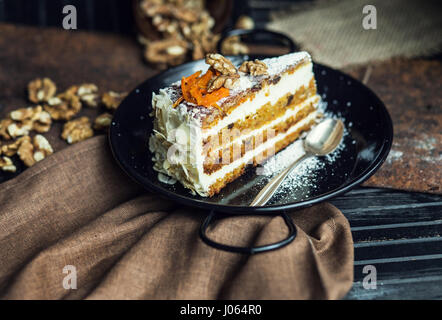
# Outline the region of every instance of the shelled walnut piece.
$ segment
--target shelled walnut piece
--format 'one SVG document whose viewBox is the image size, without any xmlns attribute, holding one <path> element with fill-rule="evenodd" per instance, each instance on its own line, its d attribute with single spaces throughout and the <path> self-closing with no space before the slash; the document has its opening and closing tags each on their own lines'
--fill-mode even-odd
<svg viewBox="0 0 442 320">
<path fill-rule="evenodd" d="M 208 83 L 207 90 L 209 93 L 214 91 L 222 87 L 224 87 L 228 89 L 232 89 L 238 81 L 240 77 L 238 71 L 229 59 L 226 58 L 220 54 L 215 53 L 211 53 L 206 55 L 206 63 L 210 65 L 212 69 L 216 71 L 218 75 L 214 76 Z"/>
<path fill-rule="evenodd" d="M 22 143 L 26 140 L 30 141 L 30 137 L 28 136 L 24 136 L 19 138 L 18 139 L 11 143 L 2 145 L 0 151 L 1 151 L 0 154 L 10 157 L 15 156 L 13 155 L 17 154 L 18 150 Z"/>
<path fill-rule="evenodd" d="M 31 129 L 39 133 L 44 133 L 49 131 L 52 123 L 51 117 L 48 112 L 44 111 L 42 107 L 38 105 L 39 106 L 18 109 L 10 112 L 10 118 L 16 122 L 25 122 L 30 121 Z M 11 136 L 14 137 L 13 133 L 10 132 Z M 8 130 L 11 131 L 10 127 L 8 127 Z"/>
<path fill-rule="evenodd" d="M 41 133 L 49 131 L 52 121 L 50 116 L 40 105 L 35 107 L 21 108 L 10 112 L 9 118 L 0 120 L 0 135 L 4 140 L 8 140 L 22 136 L 28 135 L 31 131 L 35 131 Z"/>
<path fill-rule="evenodd" d="M 145 51 L 145 57 L 149 62 L 157 64 L 164 64 L 164 66 L 170 65 L 174 66 L 185 62 L 188 49 L 188 45 L 186 41 L 170 38 L 172 39 L 166 39 L 153 42 L 149 45 L 147 47 Z"/>
<path fill-rule="evenodd" d="M 227 38 L 222 42 L 221 46 L 221 50 L 222 54 L 227 55 L 234 55 L 249 54 L 249 48 L 246 44 L 242 42 L 240 36 L 232 36 Z M 255 24 L 252 18 L 245 15 L 241 15 L 238 19 L 235 24 L 235 29 L 243 29 L 247 30 L 254 29 Z"/>
<path fill-rule="evenodd" d="M 16 167 L 10 158 L 6 156 L 2 156 L 1 158 L 0 156 L 0 168 L 2 171 L 9 172 L 16 172 Z"/>
<path fill-rule="evenodd" d="M 56 85 L 51 79 L 47 78 L 38 78 L 28 83 L 28 97 L 31 102 L 35 103 L 46 102 L 53 97 L 56 93 Z"/>
<path fill-rule="evenodd" d="M 233 36 L 226 38 L 222 43 L 221 48 L 221 52 L 226 55 L 242 55 L 249 54 L 249 49 L 247 45 L 242 42 L 241 41 L 239 36 Z"/>
<path fill-rule="evenodd" d="M 65 140 L 70 144 L 85 140 L 86 139 L 93 136 L 93 130 L 90 121 L 88 117 L 81 117 L 74 120 L 66 122 L 64 125 L 61 137 Z"/>
<path fill-rule="evenodd" d="M 90 83 L 86 83 L 79 86 L 73 86 L 76 90 L 75 94 L 79 97 L 80 101 L 86 105 L 87 106 L 93 108 L 98 107 L 99 103 L 98 87 L 94 84 Z"/>
<path fill-rule="evenodd" d="M 94 129 L 97 130 L 103 130 L 109 127 L 111 123 L 112 119 L 112 115 L 109 113 L 104 113 L 100 115 L 94 120 Z"/>
<path fill-rule="evenodd" d="M 263 62 L 257 59 L 253 60 L 255 61 L 246 61 L 242 63 L 238 70 L 242 72 L 248 73 L 254 76 L 264 75 L 268 75 L 267 69 L 267 65 Z"/>
<path fill-rule="evenodd" d="M 76 94 L 78 88 L 74 86 L 70 88 L 66 91 L 52 98 L 44 105 L 44 109 L 49 113 L 52 119 L 57 120 L 64 120 L 66 121 L 71 119 L 77 114 L 81 111 L 82 105 L 80 99 Z"/>
<path fill-rule="evenodd" d="M 29 136 L 21 142 L 17 152 L 20 158 L 27 167 L 32 167 L 35 163 L 44 159 L 51 154 L 53 154 L 53 150 L 51 146 L 45 137 L 41 135 L 37 135 L 31 140 Z"/>
<path fill-rule="evenodd" d="M 11 157 L 17 154 L 24 164 L 29 167 L 33 165 L 37 162 L 42 160 L 49 155 L 53 153 L 53 149 L 45 137 L 39 134 L 38 134 L 32 139 L 28 136 L 24 136 L 9 144 L 1 146 L 1 154 L 6 157 Z"/>
<path fill-rule="evenodd" d="M 1 136 L 4 140 L 8 140 L 12 139 L 8 132 L 8 127 L 10 124 L 14 123 L 14 121 L 8 118 L 0 120 L 0 138 Z"/>
<path fill-rule="evenodd" d="M 120 93 L 112 91 L 108 91 L 110 92 L 105 92 L 102 96 L 102 102 L 108 110 L 116 110 L 123 99 L 127 96 L 127 92 Z"/>
</svg>

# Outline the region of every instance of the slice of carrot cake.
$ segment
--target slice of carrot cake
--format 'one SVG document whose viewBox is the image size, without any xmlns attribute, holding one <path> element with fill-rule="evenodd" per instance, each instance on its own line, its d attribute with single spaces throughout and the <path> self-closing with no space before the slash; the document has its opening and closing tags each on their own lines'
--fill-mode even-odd
<svg viewBox="0 0 442 320">
<path fill-rule="evenodd" d="M 172 183 L 178 181 L 195 193 L 205 197 L 215 195 L 227 184 L 242 175 L 248 166 L 256 166 L 297 139 L 304 131 L 309 130 L 319 116 L 317 108 L 319 102 L 310 54 L 306 52 L 298 52 L 274 58 L 244 62 L 239 68 L 235 67 L 230 60 L 219 54 L 210 54 L 206 55 L 207 70 L 197 72 L 153 94 L 152 102 L 154 121 L 154 130 L 149 142 L 150 151 L 153 155 L 154 169 L 159 172 L 160 181 Z"/>
</svg>

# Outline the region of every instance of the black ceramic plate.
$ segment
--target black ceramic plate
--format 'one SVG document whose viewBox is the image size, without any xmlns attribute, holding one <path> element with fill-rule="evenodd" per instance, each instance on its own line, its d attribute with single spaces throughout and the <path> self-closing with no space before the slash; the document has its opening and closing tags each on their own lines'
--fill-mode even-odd
<svg viewBox="0 0 442 320">
<path fill-rule="evenodd" d="M 378 169 L 385 159 L 391 147 L 393 130 L 390 117 L 384 105 L 373 92 L 356 80 L 340 72 L 318 64 L 313 65 L 319 93 L 327 104 L 326 111 L 342 118 L 345 122 L 348 133 L 344 139 L 345 147 L 334 161 L 326 161 L 314 174 L 314 183 L 294 186 L 292 190 L 275 197 L 264 207 L 248 207 L 249 203 L 253 200 L 268 177 L 257 175 L 254 169 L 250 169 L 242 176 L 228 185 L 216 196 L 208 198 L 193 195 L 178 183 L 174 185 L 168 185 L 158 181 L 157 174 L 152 168 L 152 156 L 149 151 L 147 142 L 152 130 L 152 119 L 148 115 L 151 111 L 151 99 L 152 93 L 190 74 L 207 68 L 204 61 L 195 61 L 168 70 L 146 81 L 129 94 L 116 111 L 109 133 L 110 145 L 116 160 L 127 174 L 146 188 L 183 204 L 230 213 L 273 212 L 280 210 L 305 207 L 325 200 L 343 193 L 358 185 L 371 176 Z M 242 58 L 234 57 L 234 62 L 239 63 Z"/>
</svg>

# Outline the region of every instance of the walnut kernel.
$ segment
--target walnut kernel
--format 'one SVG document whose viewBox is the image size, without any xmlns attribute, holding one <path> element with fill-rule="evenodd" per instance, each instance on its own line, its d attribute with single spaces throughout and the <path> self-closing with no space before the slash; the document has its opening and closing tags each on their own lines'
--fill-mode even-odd
<svg viewBox="0 0 442 320">
<path fill-rule="evenodd" d="M 98 130 L 102 130 L 107 128 L 110 126 L 112 119 L 112 115 L 109 113 L 103 113 L 96 118 L 94 122 L 94 129 Z"/>
<path fill-rule="evenodd" d="M 104 93 L 102 97 L 102 102 L 106 107 L 107 108 L 111 110 L 116 110 L 121 102 L 127 95 L 127 93 L 118 93 L 113 91 L 109 91 L 109 92 Z"/>
<path fill-rule="evenodd" d="M 254 61 L 247 61 L 243 62 L 239 69 L 239 71 L 243 72 L 248 73 L 254 76 L 264 75 L 268 74 L 267 69 L 267 65 L 263 62 L 259 60 L 255 59 Z"/>
<path fill-rule="evenodd" d="M 30 137 L 28 136 L 23 136 L 12 143 L 3 145 L 1 146 L 0 153 L 6 156 L 10 157 L 14 156 L 17 152 L 23 141 L 28 140 L 30 143 Z"/>
<path fill-rule="evenodd" d="M 2 156 L 0 159 L 0 168 L 2 171 L 9 172 L 16 172 L 16 166 L 15 166 L 10 158 L 6 156 Z"/>
<path fill-rule="evenodd" d="M 48 101 L 44 108 L 50 115 L 52 119 L 57 120 L 69 120 L 76 115 L 80 111 L 82 106 L 81 103 L 80 98 L 76 95 L 77 89 L 76 87 L 71 87 L 66 91 L 48 100 Z"/>
<path fill-rule="evenodd" d="M 81 117 L 74 120 L 68 122 L 64 125 L 61 137 L 65 140 L 70 144 L 85 140 L 86 139 L 93 136 L 93 131 L 91 127 L 91 124 L 88 117 Z"/>
<path fill-rule="evenodd" d="M 8 140 L 12 139 L 13 138 L 9 135 L 8 130 L 9 125 L 10 125 L 15 122 L 14 121 L 8 118 L 6 119 L 4 119 L 0 120 L 0 135 L 3 139 Z"/>
<path fill-rule="evenodd" d="M 77 96 L 80 98 L 81 102 L 85 104 L 86 106 L 94 108 L 98 106 L 99 99 L 98 92 L 98 87 L 94 84 L 90 84 L 86 83 L 88 84 L 83 84 L 79 86 L 76 92 Z"/>
<path fill-rule="evenodd" d="M 28 97 L 31 102 L 36 103 L 42 102 L 46 102 L 55 95 L 56 91 L 56 85 L 51 79 L 47 78 L 40 79 L 39 78 L 32 81 L 28 84 Z"/>
<path fill-rule="evenodd" d="M 237 70 L 231 61 L 220 54 L 216 53 L 210 53 L 206 55 L 206 63 L 210 65 L 213 69 L 219 72 L 223 75 L 236 75 L 238 74 Z"/>
</svg>

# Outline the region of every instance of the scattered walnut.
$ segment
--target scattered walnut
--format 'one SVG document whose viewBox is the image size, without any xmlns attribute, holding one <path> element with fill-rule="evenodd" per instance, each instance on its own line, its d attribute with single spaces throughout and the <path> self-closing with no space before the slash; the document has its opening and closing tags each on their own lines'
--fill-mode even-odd
<svg viewBox="0 0 442 320">
<path fill-rule="evenodd" d="M 99 98 L 98 91 L 98 87 L 94 84 L 83 84 L 77 87 L 76 94 L 80 99 L 86 106 L 94 108 L 98 106 Z"/>
<path fill-rule="evenodd" d="M 10 158 L 6 156 L 2 156 L 0 159 L 0 168 L 2 171 L 11 172 L 16 172 L 16 166 L 15 166 Z"/>
<path fill-rule="evenodd" d="M 236 55 L 247 54 L 249 53 L 249 49 L 247 45 L 245 43 L 241 42 L 241 40 L 239 36 L 233 36 L 226 38 L 222 43 L 221 48 L 221 52 L 226 55 Z"/>
<path fill-rule="evenodd" d="M 255 25 L 254 20 L 250 17 L 245 15 L 241 15 L 236 22 L 235 27 L 235 29 L 245 29 L 247 30 L 254 29 Z"/>
<path fill-rule="evenodd" d="M 145 57 L 148 62 L 156 64 L 171 65 L 176 65 L 180 64 L 184 62 L 186 58 L 188 48 L 187 42 L 179 39 L 173 39 L 169 39 L 153 41 L 147 46 L 146 45 Z"/>
<path fill-rule="evenodd" d="M 223 75 L 238 75 L 237 69 L 235 67 L 230 60 L 226 58 L 220 54 L 216 53 L 210 53 L 206 55 L 206 63 L 210 65 L 213 69 L 219 72 Z"/>
<path fill-rule="evenodd" d="M 15 142 L 8 145 L 3 145 L 1 149 L 2 153 L 3 154 L 8 157 L 18 154 L 19 157 L 28 168 L 33 165 L 37 162 L 42 160 L 54 152 L 47 139 L 38 133 L 31 142 L 31 138 L 29 136 L 25 136 L 18 139 Z"/>
<path fill-rule="evenodd" d="M 85 117 L 81 117 L 74 120 L 65 123 L 61 137 L 66 140 L 70 144 L 72 144 L 86 139 L 93 136 L 93 132 L 89 118 Z"/>
<path fill-rule="evenodd" d="M 36 103 L 42 102 L 46 102 L 55 95 L 56 91 L 56 86 L 54 82 L 48 78 L 39 79 L 39 78 L 32 81 L 28 84 L 28 97 L 31 102 Z"/>
<path fill-rule="evenodd" d="M 259 60 L 255 59 L 254 61 L 247 61 L 243 62 L 239 69 L 239 71 L 243 72 L 248 73 L 254 76 L 264 75 L 268 74 L 267 69 L 267 65 L 263 62 Z"/>
<path fill-rule="evenodd" d="M 30 167 L 35 164 L 34 153 L 34 147 L 29 138 L 25 140 L 23 140 L 18 149 L 17 154 L 18 154 L 20 158 L 27 167 Z"/>
<path fill-rule="evenodd" d="M 16 122 L 16 126 L 12 125 L 8 126 L 8 130 L 17 131 L 17 128 L 22 128 L 29 131 L 34 130 L 40 133 L 47 132 L 49 131 L 52 123 L 51 117 L 49 113 L 43 110 L 44 109 L 40 106 L 33 107 L 23 108 L 15 110 L 10 113 L 10 118 Z M 15 137 L 27 134 L 29 134 L 25 132 L 22 134 L 15 132 L 17 133 L 10 133 L 11 137 Z M 17 124 L 17 122 L 21 122 L 21 125 Z"/>
<path fill-rule="evenodd" d="M 8 130 L 9 125 L 10 125 L 15 122 L 14 121 L 10 119 L 4 119 L 0 120 L 0 135 L 3 139 L 8 140 L 12 139 L 13 138 L 9 135 Z"/>
<path fill-rule="evenodd" d="M 29 134 L 33 127 L 33 121 L 28 119 L 23 121 L 19 122 L 14 121 L 12 124 L 8 125 L 7 129 L 8 133 L 11 138 L 16 138 L 21 136 L 25 136 Z"/>
<path fill-rule="evenodd" d="M 81 103 L 80 98 L 76 95 L 77 89 L 76 87 L 71 87 L 66 91 L 50 99 L 44 108 L 50 115 L 52 119 L 57 120 L 69 120 L 76 115 L 80 111 L 82 106 Z"/>
<path fill-rule="evenodd" d="M 1 154 L 10 157 L 14 156 L 17 152 L 22 143 L 26 140 L 30 142 L 30 137 L 28 136 L 24 136 L 9 144 L 2 145 L 1 148 Z"/>
<path fill-rule="evenodd" d="M 116 110 L 121 102 L 127 95 L 127 93 L 118 93 L 113 91 L 109 91 L 109 92 L 104 93 L 102 97 L 102 102 L 106 107 L 107 108 L 111 110 Z"/>
<path fill-rule="evenodd" d="M 40 135 L 36 135 L 33 139 L 34 152 L 33 157 L 36 162 L 40 161 L 44 159 L 48 156 L 52 154 L 54 152 L 52 147 L 48 141 L 44 136 Z"/>
<path fill-rule="evenodd" d="M 94 129 L 98 130 L 102 130 L 107 128 L 110 126 L 112 119 L 112 115 L 109 113 L 103 113 L 96 118 L 94 122 Z"/>
</svg>

